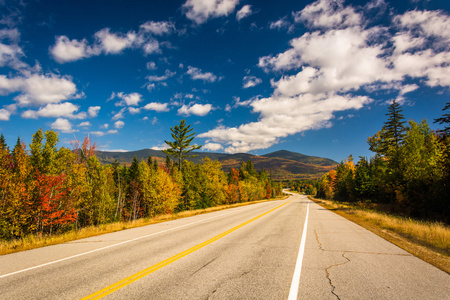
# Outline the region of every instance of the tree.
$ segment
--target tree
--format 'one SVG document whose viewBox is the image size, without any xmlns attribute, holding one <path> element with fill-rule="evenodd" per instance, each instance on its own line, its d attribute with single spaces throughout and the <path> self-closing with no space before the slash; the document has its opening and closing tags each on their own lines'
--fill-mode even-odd
<svg viewBox="0 0 450 300">
<path fill-rule="evenodd" d="M 0 138 L 0 150 L 2 150 L 6 149 L 7 146 L 6 141 L 4 137 L 3 133 L 1 133 Z"/>
<path fill-rule="evenodd" d="M 169 141 L 165 141 L 166 144 L 170 146 L 170 148 L 162 151 L 165 153 L 174 157 L 178 159 L 179 169 L 180 171 L 182 167 L 182 162 L 184 158 L 189 157 L 196 157 L 196 155 L 188 155 L 191 151 L 199 149 L 203 146 L 199 145 L 191 145 L 191 143 L 195 137 L 195 133 L 191 133 L 192 130 L 191 125 L 186 125 L 185 120 L 181 120 L 180 125 L 177 125 L 173 128 L 171 127 L 172 134 L 171 134 L 174 140 L 173 142 Z"/>
<path fill-rule="evenodd" d="M 438 130 L 441 132 L 445 135 L 448 136 L 450 135 L 450 113 L 445 113 L 447 114 L 443 114 L 443 116 L 434 120 L 434 123 L 438 123 L 442 125 L 442 124 L 446 124 L 446 125 L 443 130 Z M 448 102 L 443 109 L 443 111 L 450 110 L 450 102 Z"/>
</svg>

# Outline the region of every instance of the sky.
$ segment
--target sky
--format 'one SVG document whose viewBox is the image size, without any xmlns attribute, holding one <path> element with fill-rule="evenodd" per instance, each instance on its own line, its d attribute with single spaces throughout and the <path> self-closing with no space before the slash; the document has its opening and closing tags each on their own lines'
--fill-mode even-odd
<svg viewBox="0 0 450 300">
<path fill-rule="evenodd" d="M 172 140 L 170 129 L 183 119 L 195 129 L 195 144 L 203 145 L 202 151 L 225 153 L 247 153 L 261 155 L 282 149 L 342 161 L 350 155 L 372 157 L 366 140 L 382 128 L 389 104 L 394 100 L 401 103 L 406 120 L 428 120 L 432 129 L 440 128 L 432 121 L 442 115 L 450 93 L 450 2 L 441 0 L 359 1 L 321 0 L 317 1 L 259 0 L 155 0 L 149 1 L 123 0 L 64 0 L 26 1 L 0 0 L 0 129 L 11 149 L 19 138 L 29 146 L 32 136 L 40 128 L 59 132 L 59 147 L 71 147 L 71 141 L 89 136 L 102 151 L 131 151 L 149 148 L 164 149 L 166 140 Z"/>
</svg>

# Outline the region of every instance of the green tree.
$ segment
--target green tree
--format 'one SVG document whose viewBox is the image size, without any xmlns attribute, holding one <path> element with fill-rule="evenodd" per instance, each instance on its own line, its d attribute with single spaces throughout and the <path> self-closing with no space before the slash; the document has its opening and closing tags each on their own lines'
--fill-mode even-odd
<svg viewBox="0 0 450 300">
<path fill-rule="evenodd" d="M 450 113 L 444 113 L 443 116 L 434 120 L 434 123 L 438 123 L 442 125 L 442 124 L 446 124 L 443 130 L 438 130 L 441 132 L 445 135 L 448 136 L 450 135 Z M 450 102 L 448 102 L 443 109 L 443 111 L 450 110 Z"/>
<path fill-rule="evenodd" d="M 199 145 L 191 145 L 196 133 L 191 133 L 192 130 L 191 125 L 186 125 L 185 120 L 181 120 L 180 125 L 177 125 L 173 128 L 171 127 L 173 141 L 165 141 L 166 144 L 170 146 L 170 148 L 162 151 L 165 153 L 174 157 L 178 159 L 179 169 L 180 171 L 182 168 L 182 163 L 184 158 L 189 157 L 196 157 L 196 155 L 188 155 L 191 151 L 199 149 L 203 146 Z"/>
</svg>

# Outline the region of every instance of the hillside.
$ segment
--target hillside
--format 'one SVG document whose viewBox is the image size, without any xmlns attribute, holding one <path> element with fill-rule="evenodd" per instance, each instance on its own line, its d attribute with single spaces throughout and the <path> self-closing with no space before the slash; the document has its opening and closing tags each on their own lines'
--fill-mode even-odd
<svg viewBox="0 0 450 300">
<path fill-rule="evenodd" d="M 208 156 L 211 160 L 219 160 L 223 166 L 224 171 L 228 172 L 231 168 L 235 168 L 239 169 L 242 162 L 252 161 L 256 170 L 260 170 L 264 169 L 272 172 L 274 179 L 281 180 L 308 178 L 319 177 L 335 167 L 337 163 L 330 159 L 311 156 L 283 150 L 260 156 L 245 153 L 233 154 L 202 152 L 194 152 L 198 156 L 189 160 L 197 163 Z M 146 149 L 128 152 L 110 152 L 98 151 L 97 156 L 102 164 L 111 164 L 116 160 L 121 164 L 130 164 L 136 155 L 138 161 L 145 160 L 150 156 L 154 159 L 156 158 L 161 163 L 165 161 L 166 154 L 161 151 Z"/>
</svg>

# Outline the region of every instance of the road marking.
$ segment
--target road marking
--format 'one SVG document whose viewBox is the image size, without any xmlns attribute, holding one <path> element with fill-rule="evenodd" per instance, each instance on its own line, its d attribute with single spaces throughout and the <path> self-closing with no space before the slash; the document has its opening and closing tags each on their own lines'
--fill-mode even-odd
<svg viewBox="0 0 450 300">
<path fill-rule="evenodd" d="M 292 201 L 291 200 L 247 221 L 228 230 L 208 240 L 193 247 L 173 256 L 150 267 L 113 284 L 105 288 L 86 297 L 82 298 L 82 300 L 93 299 L 99 299 L 114 292 L 156 271 L 186 256 L 216 241 L 223 237 L 256 220 L 285 205 Z"/>
<path fill-rule="evenodd" d="M 216 218 L 224 216 L 235 212 L 235 210 L 219 215 L 215 216 L 205 219 L 186 224 L 176 227 L 158 232 L 128 240 L 111 245 L 78 254 L 68 257 L 60 259 L 46 263 L 31 267 L 17 271 L 2 275 L 0 275 L 0 279 L 13 275 L 36 269 L 42 267 L 68 260 L 82 256 L 100 251 L 121 245 L 138 240 L 146 238 L 181 228 L 189 226 Z"/>
<path fill-rule="evenodd" d="M 308 199 L 307 209 L 303 231 L 298 255 L 296 264 L 292 281 L 289 295 L 288 300 L 296 300 L 298 296 L 298 292 L 300 280 L 301 271 L 306 239 L 308 221 L 309 211 L 309 206 L 310 202 Z"/>
</svg>

